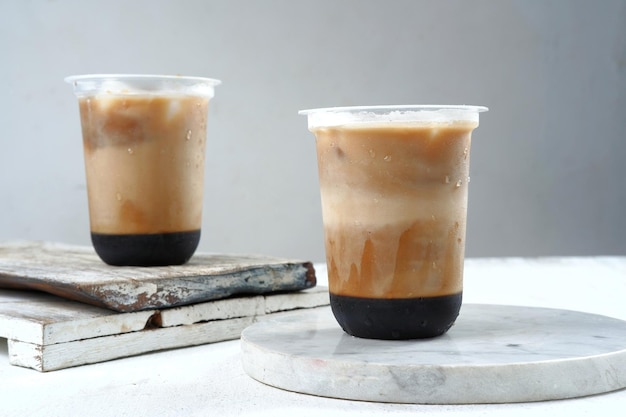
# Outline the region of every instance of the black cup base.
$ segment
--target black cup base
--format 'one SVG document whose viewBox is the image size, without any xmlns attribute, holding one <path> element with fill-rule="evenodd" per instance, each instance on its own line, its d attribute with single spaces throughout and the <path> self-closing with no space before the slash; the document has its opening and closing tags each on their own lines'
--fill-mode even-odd
<svg viewBox="0 0 626 417">
<path fill-rule="evenodd" d="M 349 334 L 357 337 L 371 339 L 398 340 L 430 338 L 442 335 L 453 325 L 459 313 L 462 301 L 462 293 L 444 296 L 402 299 L 384 299 L 362 298 L 337 295 L 330 293 L 330 303 L 334 316 L 344 331 Z"/>
<path fill-rule="evenodd" d="M 199 243 L 200 237 L 200 230 L 193 231 L 152 234 L 132 234 L 126 235 L 91 233 L 91 237 L 94 248 L 99 257 L 107 264 L 117 266 L 156 266 L 179 265 L 186 263 L 194 253 Z"/>
</svg>

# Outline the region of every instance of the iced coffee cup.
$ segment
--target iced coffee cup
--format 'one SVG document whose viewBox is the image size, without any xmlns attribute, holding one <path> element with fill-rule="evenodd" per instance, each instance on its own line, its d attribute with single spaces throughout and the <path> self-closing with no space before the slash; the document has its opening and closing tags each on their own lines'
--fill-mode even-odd
<svg viewBox="0 0 626 417">
<path fill-rule="evenodd" d="M 317 109 L 299 112 L 308 116 L 308 128 L 315 135 L 317 153 L 331 308 L 340 326 L 349 334 L 357 337 L 379 339 L 408 339 L 433 337 L 444 334 L 454 323 L 462 305 L 463 274 L 471 135 L 479 123 L 479 112 L 486 111 L 486 107 L 470 106 L 378 106 Z"/>
<path fill-rule="evenodd" d="M 112 265 L 154 266 L 183 264 L 189 260 L 198 246 L 201 231 L 205 148 L 208 106 L 218 80 L 195 77 L 138 75 L 82 75 L 68 77 L 64 80 L 71 84 L 78 99 L 83 139 L 91 236 L 94 248 L 103 261 Z"/>
</svg>

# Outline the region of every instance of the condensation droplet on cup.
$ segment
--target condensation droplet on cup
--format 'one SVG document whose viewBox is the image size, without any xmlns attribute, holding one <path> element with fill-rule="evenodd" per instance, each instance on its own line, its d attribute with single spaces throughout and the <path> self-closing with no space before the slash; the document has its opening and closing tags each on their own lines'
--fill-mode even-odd
<svg viewBox="0 0 626 417">
<path fill-rule="evenodd" d="M 187 141 L 191 140 L 192 135 L 192 131 L 190 130 L 188 130 L 186 135 L 186 139 Z"/>
<path fill-rule="evenodd" d="M 457 188 L 461 187 L 462 183 L 462 180 L 458 180 L 456 183 L 455 187 L 456 185 L 456 189 Z"/>
<path fill-rule="evenodd" d="M 467 159 L 469 151 L 469 149 L 467 148 L 465 148 L 463 153 L 464 157 L 464 159 Z"/>
<path fill-rule="evenodd" d="M 450 178 L 447 174 L 445 177 L 445 183 L 448 184 L 450 183 Z"/>
<path fill-rule="evenodd" d="M 127 152 L 132 155 L 134 152 L 135 151 L 131 148 L 129 148 L 128 147 Z"/>
<path fill-rule="evenodd" d="M 435 269 L 437 268 L 437 264 L 436 261 L 433 261 L 432 264 L 432 268 Z"/>
<path fill-rule="evenodd" d="M 437 221 L 435 220 L 437 219 L 435 214 L 431 214 L 431 218 L 433 221 Z"/>
<path fill-rule="evenodd" d="M 369 152 L 370 155 L 373 159 L 376 155 L 376 154 L 374 150 L 372 149 L 370 149 Z"/>
<path fill-rule="evenodd" d="M 391 157 L 390 155 L 385 155 L 387 156 L 384 156 L 383 160 L 386 162 L 390 162 L 392 158 Z"/>
<path fill-rule="evenodd" d="M 466 182 L 469 183 L 470 183 L 470 179 L 471 180 L 469 176 L 468 175 Z"/>
<path fill-rule="evenodd" d="M 122 200 L 122 196 L 121 193 L 117 192 L 116 195 L 116 197 L 117 201 L 121 201 Z"/>
</svg>

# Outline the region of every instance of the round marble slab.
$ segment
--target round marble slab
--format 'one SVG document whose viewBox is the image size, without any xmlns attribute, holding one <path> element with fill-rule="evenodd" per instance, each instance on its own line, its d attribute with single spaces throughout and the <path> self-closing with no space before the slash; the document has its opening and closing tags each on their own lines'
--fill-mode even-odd
<svg viewBox="0 0 626 417">
<path fill-rule="evenodd" d="M 515 306 L 465 304 L 456 323 L 446 335 L 434 339 L 403 341 L 390 341 L 359 339 L 348 335 L 341 330 L 328 307 L 268 320 L 252 325 L 243 331 L 241 341 L 243 366 L 246 373 L 257 380 L 272 386 L 296 392 L 336 398 L 381 402 L 442 404 L 508 403 L 570 398 L 612 391 L 626 387 L 626 321 L 573 311 Z"/>
</svg>

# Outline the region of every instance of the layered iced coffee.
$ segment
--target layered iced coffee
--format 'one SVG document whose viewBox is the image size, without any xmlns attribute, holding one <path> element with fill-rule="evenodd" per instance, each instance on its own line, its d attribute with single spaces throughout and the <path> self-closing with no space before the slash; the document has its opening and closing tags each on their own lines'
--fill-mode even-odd
<svg viewBox="0 0 626 417">
<path fill-rule="evenodd" d="M 339 323 L 347 333 L 365 338 L 400 339 L 432 337 L 445 333 L 455 321 L 461 307 L 471 133 L 478 125 L 477 111 L 454 113 L 456 117 L 443 117 L 439 110 L 412 115 L 408 112 L 382 116 L 367 113 L 341 120 L 336 112 L 321 123 L 309 122 L 316 139 L 331 306 Z"/>
<path fill-rule="evenodd" d="M 97 93 L 78 95 L 82 129 L 92 242 L 97 253 L 105 262 L 114 265 L 135 265 L 146 266 L 183 264 L 188 261 L 198 246 L 202 221 L 203 188 L 207 114 L 210 94 L 192 94 L 175 90 L 113 89 L 99 88 Z"/>
</svg>

